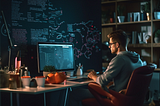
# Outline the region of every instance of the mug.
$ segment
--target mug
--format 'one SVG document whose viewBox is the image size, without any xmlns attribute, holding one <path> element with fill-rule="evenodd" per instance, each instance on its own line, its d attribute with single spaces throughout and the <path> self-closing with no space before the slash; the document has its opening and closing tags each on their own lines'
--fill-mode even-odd
<svg viewBox="0 0 160 106">
<path fill-rule="evenodd" d="M 23 76 L 21 77 L 22 83 L 24 88 L 29 88 L 31 77 L 29 76 Z"/>
<path fill-rule="evenodd" d="M 36 76 L 35 79 L 37 83 L 37 88 L 39 88 L 44 87 L 45 83 L 45 77 L 43 76 Z"/>
</svg>

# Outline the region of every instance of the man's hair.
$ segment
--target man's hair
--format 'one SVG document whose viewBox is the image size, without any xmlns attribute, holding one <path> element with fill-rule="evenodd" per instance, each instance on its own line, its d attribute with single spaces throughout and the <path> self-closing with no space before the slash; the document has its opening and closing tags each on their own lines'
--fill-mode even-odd
<svg viewBox="0 0 160 106">
<path fill-rule="evenodd" d="M 115 42 L 118 42 L 122 47 L 126 47 L 128 43 L 128 36 L 125 31 L 121 30 L 118 30 L 114 31 L 108 35 L 108 38 L 113 38 L 111 39 Z"/>
</svg>

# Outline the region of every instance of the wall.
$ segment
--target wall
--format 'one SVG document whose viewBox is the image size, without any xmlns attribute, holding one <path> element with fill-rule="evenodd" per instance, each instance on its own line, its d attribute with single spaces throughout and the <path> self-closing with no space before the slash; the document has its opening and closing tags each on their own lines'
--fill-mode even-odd
<svg viewBox="0 0 160 106">
<path fill-rule="evenodd" d="M 14 65 L 14 58 L 17 54 L 17 50 L 22 50 L 22 63 L 29 67 L 29 71 L 36 73 L 37 71 L 37 65 L 36 46 L 37 42 L 69 42 L 73 43 L 75 47 L 74 52 L 75 50 L 75 56 L 76 66 L 78 63 L 82 63 L 85 71 L 86 69 L 93 68 L 96 70 L 101 70 L 101 56 L 102 58 L 101 51 L 101 5 L 100 1 L 96 0 L 39 0 L 1 0 L 1 9 L 4 13 L 6 19 L 10 34 L 13 44 L 18 46 L 12 50 L 12 54 L 11 65 Z M 0 17 L 2 22 L 0 28 L 2 29 L 0 34 L 2 39 L 3 46 L 1 48 L 2 62 L 2 66 L 6 66 L 8 63 L 8 45 L 7 36 L 2 17 Z"/>
</svg>

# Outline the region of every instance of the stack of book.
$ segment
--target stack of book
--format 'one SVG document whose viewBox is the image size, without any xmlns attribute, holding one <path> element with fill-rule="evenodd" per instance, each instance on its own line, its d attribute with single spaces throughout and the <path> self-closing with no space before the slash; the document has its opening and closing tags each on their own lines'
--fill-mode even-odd
<svg viewBox="0 0 160 106">
<path fill-rule="evenodd" d="M 140 21 L 140 12 L 130 12 L 132 13 L 128 13 L 128 22 L 132 22 L 133 20 L 133 22 L 138 21 Z"/>
</svg>

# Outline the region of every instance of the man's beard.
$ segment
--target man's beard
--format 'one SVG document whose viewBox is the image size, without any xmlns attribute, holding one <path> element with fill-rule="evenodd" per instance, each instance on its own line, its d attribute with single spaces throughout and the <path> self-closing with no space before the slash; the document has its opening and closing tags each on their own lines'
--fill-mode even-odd
<svg viewBox="0 0 160 106">
<path fill-rule="evenodd" d="M 113 54 L 117 54 L 118 49 L 113 49 L 115 50 L 111 50 L 112 55 Z"/>
</svg>

